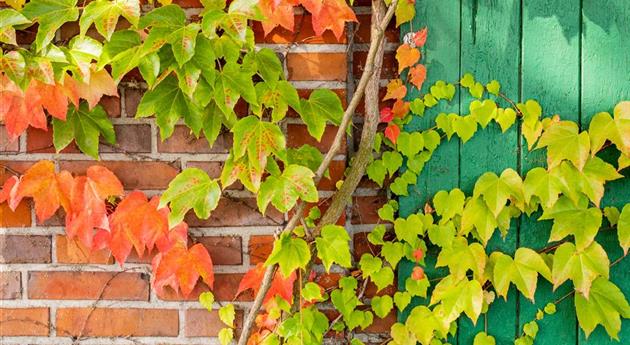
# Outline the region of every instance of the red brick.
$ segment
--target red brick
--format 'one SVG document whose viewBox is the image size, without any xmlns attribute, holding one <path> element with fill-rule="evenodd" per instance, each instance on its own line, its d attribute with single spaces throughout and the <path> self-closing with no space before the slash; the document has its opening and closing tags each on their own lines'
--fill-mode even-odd
<svg viewBox="0 0 630 345">
<path fill-rule="evenodd" d="M 0 272 L 0 299 L 17 299 L 21 298 L 21 272 L 10 272 Z"/>
<path fill-rule="evenodd" d="M 113 337 L 138 336 L 177 336 L 179 329 L 178 310 L 163 309 L 99 308 L 95 309 L 87 308 L 63 308 L 56 311 L 56 318 L 57 334 L 61 336 L 89 336 L 102 337 L 109 336 Z"/>
<path fill-rule="evenodd" d="M 249 243 L 249 249 L 250 263 L 254 265 L 265 261 L 273 249 L 273 245 L 274 239 L 272 235 L 254 235 L 250 236 Z"/>
<path fill-rule="evenodd" d="M 387 202 L 387 197 L 378 195 L 378 196 L 353 197 L 352 216 L 352 224 L 375 224 L 379 222 L 379 218 L 377 212 L 380 207 Z"/>
<path fill-rule="evenodd" d="M 82 300 L 90 299 L 117 300 L 149 300 L 149 278 L 140 273 L 124 272 L 66 272 L 57 271 L 53 272 L 29 272 L 28 285 L 29 299 L 59 299 Z"/>
<path fill-rule="evenodd" d="M 390 333 L 391 326 L 397 322 L 397 316 L 395 312 L 391 312 L 383 318 L 374 317 L 374 323 L 368 327 L 363 331 L 366 333 Z"/>
<path fill-rule="evenodd" d="M 233 301 L 238 288 L 239 284 L 244 274 L 230 274 L 220 273 L 215 275 L 214 289 L 213 291 L 216 301 Z M 189 296 L 187 297 L 175 294 L 171 289 L 166 288 L 164 296 L 160 296 L 161 299 L 168 301 L 197 301 L 200 294 L 209 290 L 208 286 L 202 283 L 198 283 Z M 253 294 L 249 291 L 241 294 L 236 300 L 239 301 L 253 301 Z"/>
<path fill-rule="evenodd" d="M 236 226 L 271 225 L 282 225 L 284 221 L 283 215 L 273 208 L 268 208 L 265 218 L 260 214 L 256 205 L 256 200 L 253 198 L 230 198 L 225 196 L 220 199 L 218 207 L 211 214 L 210 218 L 206 220 L 199 219 L 191 212 L 187 214 L 185 220 L 191 227 L 213 227 Z"/>
<path fill-rule="evenodd" d="M 22 201 L 18 206 L 14 212 L 9 207 L 7 203 L 0 204 L 0 227 L 27 227 L 31 226 L 31 209 L 28 201 Z"/>
<path fill-rule="evenodd" d="M 357 16 L 358 22 L 356 25 L 355 43 L 370 43 L 371 19 L 371 14 L 362 14 Z M 386 42 L 391 43 L 399 42 L 399 30 L 395 26 L 395 21 L 391 21 L 385 33 Z"/>
<path fill-rule="evenodd" d="M 128 117 L 135 117 L 138 105 L 142 97 L 144 91 L 136 88 L 125 88 L 125 115 Z"/>
<path fill-rule="evenodd" d="M 103 108 L 109 117 L 115 118 L 119 118 L 121 115 L 121 100 L 119 96 L 109 96 L 105 95 L 100 99 L 99 103 Z M 120 91 L 118 91 L 118 92 L 120 96 Z"/>
<path fill-rule="evenodd" d="M 346 53 L 291 53 L 287 55 L 287 67 L 289 80 L 300 81 L 345 81 L 347 76 Z"/>
<path fill-rule="evenodd" d="M 294 30 L 293 32 L 279 26 L 274 29 L 265 36 L 262 26 L 259 22 L 254 22 L 253 28 L 255 35 L 256 43 L 279 44 L 295 43 L 304 44 L 344 44 L 347 42 L 345 32 L 338 41 L 333 33 L 329 30 L 326 31 L 320 36 L 315 35 L 312 24 L 312 16 L 309 14 L 301 15 L 295 15 L 294 22 Z"/>
<path fill-rule="evenodd" d="M 44 130 L 31 127 L 27 131 L 27 152 L 32 153 L 52 153 L 56 152 L 53 143 L 53 133 L 52 129 Z M 80 153 L 80 151 L 73 141 L 65 148 L 60 152 L 65 153 Z"/>
<path fill-rule="evenodd" d="M 176 126 L 172 136 L 163 141 L 158 137 L 158 152 L 177 153 L 227 153 L 232 146 L 232 142 L 231 135 L 227 134 L 228 133 L 220 135 L 211 147 L 203 134 L 197 139 L 187 126 Z"/>
<path fill-rule="evenodd" d="M 381 75 L 381 79 L 387 79 L 385 80 L 393 79 L 397 77 L 397 65 L 395 57 L 395 52 L 385 52 L 383 60 L 383 67 Z M 356 80 L 358 80 L 363 72 L 365 63 L 367 56 L 367 52 L 355 52 L 353 58 L 353 74 Z"/>
<path fill-rule="evenodd" d="M 57 262 L 62 263 L 66 263 L 77 264 L 82 263 L 105 264 L 110 264 L 114 261 L 110 251 L 106 249 L 98 250 L 91 250 L 75 239 L 68 239 L 66 236 L 60 235 L 55 236 L 56 246 L 56 252 L 55 254 Z"/>
<path fill-rule="evenodd" d="M 115 125 L 114 127 L 116 134 L 116 144 L 114 148 L 108 145 L 100 145 L 100 152 L 118 152 L 143 153 L 147 153 L 151 151 L 151 129 L 150 125 L 146 124 L 132 125 L 129 124 L 125 125 Z"/>
<path fill-rule="evenodd" d="M 19 140 L 17 139 L 10 141 L 6 130 L 6 126 L 0 125 L 0 152 L 15 152 L 19 151 Z"/>
<path fill-rule="evenodd" d="M 205 171 L 211 178 L 219 178 L 223 169 L 224 162 L 203 162 L 199 161 L 199 162 L 190 161 L 187 163 L 187 167 L 193 167 L 198 168 Z M 227 189 L 236 190 L 242 190 L 244 187 L 240 181 L 237 181 L 231 185 L 227 187 Z"/>
<path fill-rule="evenodd" d="M 0 263 L 51 263 L 51 239 L 47 236 L 35 236 L 1 235 L 0 238 Z"/>
<path fill-rule="evenodd" d="M 289 147 L 299 147 L 305 144 L 308 144 L 317 148 L 323 152 L 327 151 L 334 139 L 338 127 L 329 125 L 327 126 L 321 139 L 319 142 L 309 134 L 306 125 L 291 124 L 287 126 L 287 143 Z M 346 144 L 344 140 L 337 154 L 344 154 L 346 150 Z"/>
<path fill-rule="evenodd" d="M 191 309 L 186 311 L 185 335 L 188 337 L 216 337 L 221 329 L 225 327 L 225 324 L 220 320 L 217 309 L 210 312 L 204 309 Z M 243 318 L 243 311 L 237 309 L 235 317 L 235 325 L 237 329 L 241 327 Z"/>
<path fill-rule="evenodd" d="M 203 8 L 203 6 L 199 0 L 174 0 L 173 3 L 178 5 L 183 8 Z"/>
<path fill-rule="evenodd" d="M 336 183 L 344 178 L 344 174 L 346 165 L 344 161 L 333 160 L 330 165 L 328 170 L 329 172 L 329 177 L 323 177 L 320 181 L 318 185 L 318 190 L 332 191 L 336 190 Z"/>
<path fill-rule="evenodd" d="M 7 179 L 14 175 L 14 171 L 15 172 L 22 174 L 29 168 L 34 164 L 34 162 L 22 161 L 16 161 L 12 160 L 10 161 L 0 161 L 0 183 L 4 183 Z M 8 168 L 12 170 L 8 170 Z"/>
<path fill-rule="evenodd" d="M 226 236 L 224 237 L 214 236 L 212 237 L 197 237 L 196 241 L 202 244 L 207 248 L 214 265 L 242 265 L 242 237 Z"/>
<path fill-rule="evenodd" d="M 70 171 L 75 174 L 85 174 L 87 168 L 93 165 L 101 165 L 106 167 L 112 171 L 120 180 L 125 188 L 129 190 L 136 189 L 165 189 L 173 178 L 178 174 L 180 169 L 178 164 L 171 165 L 167 163 L 158 162 L 122 161 L 95 162 L 91 161 L 64 161 L 59 163 L 61 169 Z"/>
<path fill-rule="evenodd" d="M 48 308 L 0 308 L 0 336 L 47 336 L 49 333 L 49 312 Z"/>
</svg>

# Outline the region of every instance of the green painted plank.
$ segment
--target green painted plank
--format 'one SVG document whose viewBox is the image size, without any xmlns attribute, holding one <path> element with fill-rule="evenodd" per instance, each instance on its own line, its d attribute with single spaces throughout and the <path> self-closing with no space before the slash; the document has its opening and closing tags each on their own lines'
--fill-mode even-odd
<svg viewBox="0 0 630 345">
<path fill-rule="evenodd" d="M 423 50 L 423 61 L 427 66 L 427 78 L 422 91 L 423 95 L 428 91 L 428 87 L 438 80 L 444 80 L 453 82 L 459 79 L 460 71 L 459 49 L 460 33 L 460 1 L 424 0 L 415 2 L 416 16 L 411 23 L 401 28 L 401 37 L 411 31 L 416 31 L 426 26 L 430 29 L 426 44 Z M 426 201 L 431 199 L 436 192 L 443 189 L 451 189 L 458 186 L 459 176 L 459 141 L 454 138 L 449 142 L 444 142 L 435 151 L 432 159 L 425 167 L 418 179 L 418 184 L 410 187 L 408 196 L 399 198 L 401 216 L 405 217 L 422 209 Z M 433 108 L 427 110 L 422 118 L 417 118 L 405 127 L 405 131 L 417 131 L 433 127 L 435 118 L 440 112 L 459 112 L 459 104 L 456 99 L 449 104 L 442 103 Z M 438 251 L 434 248 L 429 248 L 426 260 L 426 273 L 428 277 L 439 277 L 447 274 L 442 270 L 435 270 L 435 262 Z M 398 286 L 400 290 L 404 290 L 406 278 L 410 276 L 414 263 L 404 260 L 398 266 Z M 429 303 L 425 300 L 416 297 L 406 310 L 398 315 L 398 320 L 405 321 L 413 306 Z M 417 92 L 410 95 L 410 100 L 418 96 Z M 456 345 L 456 341 L 452 339 L 451 344 Z"/>
<path fill-rule="evenodd" d="M 545 0 L 524 0 L 523 5 L 522 56 L 522 100 L 535 99 L 540 102 L 545 116 L 556 114 L 567 120 L 579 121 L 579 99 L 580 53 L 579 49 L 580 11 L 580 0 L 549 1 Z M 565 344 L 575 344 L 577 340 L 575 310 L 572 298 L 567 298 L 557 306 L 557 314 L 549 315 L 539 322 L 540 330 L 536 340 L 536 344 L 554 344 L 561 338 Z M 573 289 L 572 283 L 565 283 L 553 294 L 551 284 L 540 277 L 534 303 L 519 295 L 519 330 L 526 323 L 535 319 L 536 310 L 543 309 L 547 303 L 557 300 Z M 548 245 L 547 240 L 550 234 L 551 222 L 547 221 L 541 222 L 535 220 L 541 215 L 539 211 L 530 217 L 522 216 L 519 234 L 519 245 L 535 249 L 543 248 Z M 521 164 L 522 175 L 536 166 L 546 166 L 545 150 L 528 151 L 526 142 L 521 138 L 522 155 Z"/>
<path fill-rule="evenodd" d="M 613 106 L 621 100 L 630 100 L 630 12 L 630 3 L 626 0 L 604 0 L 600 1 L 583 1 L 582 30 L 582 104 L 581 115 L 583 128 L 585 128 L 594 114 L 600 111 L 612 111 Z M 620 206 L 630 202 L 630 169 L 624 169 L 625 181 L 613 181 L 607 185 L 606 194 L 602 204 Z M 612 268 L 610 274 L 611 280 L 619 286 L 627 298 L 630 298 L 630 260 L 626 258 Z M 614 231 L 601 232 L 597 238 L 607 251 L 612 262 L 622 254 Z M 598 327 L 587 340 L 583 332 L 579 330 L 579 344 L 620 344 L 610 339 L 602 328 Z M 630 343 L 630 320 L 624 320 L 619 335 L 622 343 Z M 605 160 L 612 160 L 615 155 L 605 155 Z"/>
<path fill-rule="evenodd" d="M 508 97 L 518 100 L 520 59 L 520 27 L 521 9 L 519 0 L 494 1 L 490 0 L 465 0 L 462 13 L 462 56 L 461 69 L 463 73 L 471 72 L 482 84 L 496 78 L 503 85 L 502 90 Z M 471 140 L 461 146 L 460 157 L 460 186 L 467 194 L 472 192 L 475 181 L 484 173 L 488 171 L 499 173 L 508 168 L 518 169 L 518 133 L 515 127 L 502 134 L 498 125 L 492 123 L 485 129 L 479 130 Z M 515 336 L 518 323 L 517 310 L 517 297 L 513 290 L 509 292 L 507 301 L 496 299 L 485 318 L 481 318 L 475 326 L 466 316 L 459 321 L 459 344 L 472 344 L 475 335 L 487 327 L 488 333 L 494 336 L 498 344 L 511 343 Z M 488 246 L 488 252 L 498 250 L 509 253 L 514 253 L 518 237 L 516 222 L 514 222 L 505 240 L 500 238 L 498 230 Z M 467 93 L 461 96 L 461 112 L 467 114 L 471 98 Z"/>
</svg>

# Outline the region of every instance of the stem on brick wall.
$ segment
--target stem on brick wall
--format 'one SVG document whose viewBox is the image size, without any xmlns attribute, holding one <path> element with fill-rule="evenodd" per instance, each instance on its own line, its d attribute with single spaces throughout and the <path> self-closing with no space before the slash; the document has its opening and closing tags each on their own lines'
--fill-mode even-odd
<svg viewBox="0 0 630 345">
<path fill-rule="evenodd" d="M 316 184 L 321 179 L 346 137 L 346 130 L 352 121 L 354 113 L 360 101 L 365 93 L 366 113 L 366 119 L 363 127 L 361 142 L 358 151 L 348 172 L 348 177 L 340 189 L 333 198 L 333 203 L 340 198 L 343 200 L 337 202 L 338 207 L 337 216 L 327 224 L 335 223 L 346 204 L 347 198 L 352 194 L 364 172 L 370 157 L 374 138 L 377 129 L 378 119 L 378 89 L 384 49 L 384 36 L 386 29 L 394 15 L 397 0 L 392 1 L 390 5 L 386 8 L 382 0 L 372 0 L 371 41 L 364 69 L 354 94 L 345 111 L 332 144 L 316 172 L 314 179 Z M 266 268 L 260 288 L 250 309 L 244 321 L 242 330 L 237 345 L 246 345 L 254 325 L 257 314 L 270 287 L 277 265 L 270 265 Z M 302 218 L 305 204 L 301 201 L 296 207 L 294 214 L 281 232 L 292 231 Z M 325 219 L 331 219 L 333 215 L 329 210 L 324 214 Z M 356 178 L 356 183 L 347 181 L 351 178 L 353 182 Z M 319 225 L 325 224 L 323 218 Z M 367 159 L 367 163 L 359 163 Z M 344 193 L 342 197 L 337 196 Z M 365 156 L 359 160 L 362 155 Z"/>
</svg>

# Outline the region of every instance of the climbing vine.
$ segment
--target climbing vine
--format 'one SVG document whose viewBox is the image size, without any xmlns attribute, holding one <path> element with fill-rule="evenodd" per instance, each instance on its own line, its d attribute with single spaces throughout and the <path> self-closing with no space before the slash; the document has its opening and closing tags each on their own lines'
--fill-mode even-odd
<svg viewBox="0 0 630 345">
<path fill-rule="evenodd" d="M 6 1 L 12 8 L 0 9 L 0 117 L 13 141 L 29 127 L 47 129 L 50 114 L 54 145 L 58 152 L 74 141 L 84 153 L 98 159 L 99 140 L 115 146 L 116 136 L 105 111 L 97 104 L 103 95 L 117 96 L 117 84 L 130 74 L 139 73 L 147 86 L 135 117 L 155 117 L 163 141 L 181 120 L 196 137 L 204 136 L 211 146 L 222 131 L 230 131 L 235 139 L 219 180 L 213 179 L 200 169 L 188 168 L 175 177 L 162 195 L 149 198 L 141 191 L 127 192 L 112 171 L 92 165 L 82 177 L 56 170 L 54 162 L 40 161 L 20 176 L 9 177 L 0 192 L 0 200 L 13 209 L 25 198 L 32 198 L 39 223 L 64 209 L 67 235 L 93 250 L 107 248 L 122 266 L 133 249 L 141 256 L 154 250 L 152 283 L 159 295 L 169 288 L 188 296 L 200 279 L 212 289 L 214 282 L 213 262 L 202 244 L 190 244 L 184 216 L 190 212 L 206 220 L 218 204 L 222 191 L 239 180 L 256 198 L 258 208 L 263 215 L 270 206 L 293 215 L 283 230 L 278 232 L 269 258 L 245 274 L 236 295 L 251 289 L 257 296 L 244 324 L 238 344 L 321 344 L 326 335 L 337 336 L 354 345 L 363 343 L 352 335 L 394 311 L 409 313 L 406 321 L 393 324 L 388 344 L 446 344 L 457 329 L 457 320 L 465 316 L 475 322 L 514 286 L 526 298 L 533 300 L 539 279 L 547 280 L 556 288 L 570 280 L 575 289 L 563 299 L 574 298 L 578 323 L 587 336 L 600 324 L 616 340 L 623 318 L 630 318 L 630 308 L 621 290 L 610 281 L 609 268 L 624 258 L 611 259 L 595 238 L 599 231 L 616 231 L 625 256 L 630 246 L 630 207 L 601 207 L 606 182 L 624 178 L 620 171 L 630 166 L 630 101 L 619 102 L 611 113 L 596 113 L 586 130 L 557 116 L 543 117 L 543 109 L 534 99 L 519 103 L 504 95 L 497 80 L 483 84 L 467 73 L 458 82 L 436 81 L 421 98 L 407 99 L 410 89 L 422 90 L 428 68 L 420 62 L 428 33 L 426 28 L 410 34 L 396 51 L 399 77 L 389 82 L 384 100 L 393 104 L 378 110 L 378 83 L 383 53 L 383 33 L 394 16 L 398 26 L 414 18 L 414 1 L 373 1 L 372 37 L 364 73 L 346 110 L 335 92 L 319 88 L 303 99 L 283 74 L 283 57 L 268 48 L 256 49 L 250 21 L 261 21 L 266 34 L 278 25 L 293 31 L 293 10 L 299 5 L 311 13 L 315 34 L 330 30 L 340 38 L 346 23 L 358 21 L 351 8 L 344 0 L 223 1 L 205 0 L 198 19 L 190 19 L 182 8 L 167 1 L 142 9 L 138 0 L 97 0 L 78 6 L 76 0 Z M 367 237 L 378 250 L 353 260 L 348 232 L 335 222 L 363 173 L 396 196 L 405 196 L 440 145 L 456 136 L 464 144 L 487 126 L 499 126 L 503 132 L 518 125 L 529 150 L 545 150 L 547 164 L 521 174 L 513 169 L 480 175 L 469 195 L 457 188 L 437 192 L 420 212 L 403 217 L 398 214 L 398 204 L 394 198 L 377 211 L 382 222 Z M 366 98 L 366 115 L 360 146 L 327 211 L 312 207 L 307 214 L 305 204 L 320 201 L 316 187 L 338 149 L 361 97 Z M 547 248 L 518 247 L 514 253 L 487 250 L 488 241 L 498 232 L 505 238 L 513 219 L 538 213 L 553 223 Z M 298 114 L 313 138 L 320 140 L 328 123 L 339 127 L 330 151 L 325 156 L 310 145 L 288 149 L 280 124 L 291 109 Z M 438 114 L 432 127 L 411 133 L 401 130 L 412 120 L 434 110 L 438 103 L 452 101 L 458 91 L 472 95 L 467 114 Z M 540 320 L 562 307 L 553 300 L 524 329 L 514 344 L 533 344 Z M 217 313 L 226 327 L 218 334 L 223 345 L 235 338 L 235 305 L 223 304 Z M 395 271 L 405 258 L 415 265 L 402 290 L 392 295 L 381 293 L 394 283 Z M 79 22 L 79 34 L 66 41 L 56 41 L 54 33 L 66 22 Z M 436 267 L 443 268 L 439 277 L 427 276 L 425 261 L 429 248 L 437 248 Z M 34 42 L 29 46 L 18 46 L 15 32 L 38 25 Z M 339 273 L 338 285 L 325 288 L 317 282 L 322 271 Z M 217 308 L 212 292 L 201 294 L 199 302 L 210 311 Z M 476 345 L 496 343 L 492 335 L 482 331 L 474 339 Z M 425 298 L 429 304 L 411 307 L 412 298 Z M 237 102 L 247 103 L 247 114 L 236 113 Z M 365 296 L 369 285 L 375 285 L 376 295 Z M 376 134 L 378 121 L 387 124 L 383 132 Z M 324 313 L 333 307 L 334 317 Z"/>
</svg>

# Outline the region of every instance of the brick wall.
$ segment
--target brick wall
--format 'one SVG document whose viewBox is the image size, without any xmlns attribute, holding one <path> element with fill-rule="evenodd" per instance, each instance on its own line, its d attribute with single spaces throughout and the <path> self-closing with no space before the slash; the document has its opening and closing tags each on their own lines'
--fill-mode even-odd
<svg viewBox="0 0 630 345">
<path fill-rule="evenodd" d="M 216 336 L 221 326 L 218 315 L 201 309 L 196 297 L 207 288 L 200 285 L 187 300 L 174 295 L 162 299 L 157 297 L 150 285 L 150 267 L 147 258 L 131 257 L 122 269 L 106 251 L 92 253 L 64 236 L 63 215 L 58 215 L 44 224 L 36 224 L 34 214 L 27 202 L 23 202 L 14 213 L 4 204 L 0 206 L 0 340 L 3 345 L 46 344 L 72 344 L 77 339 L 86 344 L 134 344 L 127 339 L 133 336 L 137 344 L 205 344 L 218 343 Z M 22 173 L 35 162 L 42 159 L 54 160 L 58 168 L 81 174 L 91 164 L 101 164 L 113 170 L 128 190 L 140 189 L 150 194 L 160 193 L 177 173 L 187 167 L 198 167 L 218 178 L 231 143 L 230 135 L 224 133 L 211 149 L 205 140 L 192 137 L 184 126 L 177 126 L 173 137 L 161 143 L 154 119 L 134 119 L 135 110 L 143 92 L 140 81 L 130 76 L 119 87 L 120 98 L 108 97 L 101 102 L 113 119 L 120 148 L 102 146 L 101 162 L 92 161 L 71 146 L 59 154 L 54 154 L 51 131 L 31 129 L 16 142 L 8 143 L 4 129 L 0 127 L 0 164 Z M 346 36 L 339 42 L 329 33 L 321 37 L 314 37 L 309 17 L 296 13 L 297 34 L 278 29 L 264 38 L 260 26 L 254 27 L 258 44 L 286 53 L 286 74 L 304 97 L 315 88 L 333 88 L 344 100 L 352 92 L 354 81 L 360 77 L 369 42 L 369 1 L 355 1 L 359 22 L 353 29 L 353 45 Z M 231 301 L 243 274 L 253 265 L 264 260 L 272 245 L 272 232 L 283 225 L 288 216 L 271 211 L 265 219 L 257 211 L 254 197 L 238 186 L 231 187 L 208 221 L 187 217 L 193 237 L 209 249 L 216 269 L 215 296 L 218 301 Z M 357 192 L 343 222 L 353 236 L 357 255 L 369 250 L 364 232 L 377 220 L 376 210 L 385 198 L 366 181 Z M 290 147 L 310 143 L 325 152 L 336 129 L 328 128 L 321 143 L 311 140 L 302 124 L 295 117 L 286 119 L 284 126 Z M 336 180 L 340 179 L 353 144 L 350 139 L 331 167 L 331 179 L 320 182 L 321 197 L 330 196 Z M 382 79 L 387 79 L 395 72 L 393 54 L 399 35 L 393 27 L 387 35 L 388 45 Z M 387 331 L 396 317 L 392 315 L 384 321 L 377 320 L 362 337 L 378 341 L 376 333 Z M 252 295 L 244 294 L 236 300 L 238 323 L 251 303 Z M 196 0 L 177 1 L 192 15 L 198 12 Z M 336 284 L 336 274 L 317 277 L 322 285 Z M 77 31 L 74 25 L 66 25 L 59 34 L 62 38 Z M 355 121 L 355 139 L 360 132 L 361 114 L 357 114 Z M 11 175 L 0 167 L 0 184 Z"/>
</svg>

